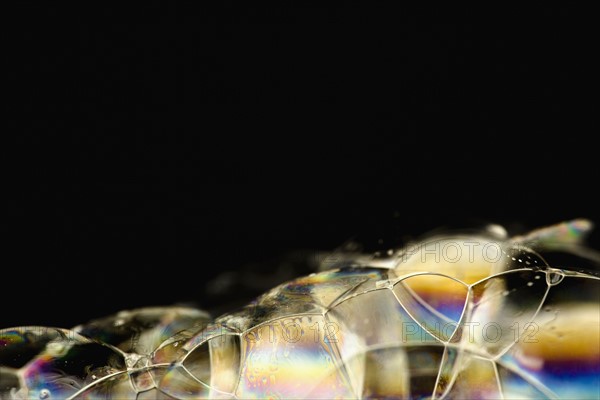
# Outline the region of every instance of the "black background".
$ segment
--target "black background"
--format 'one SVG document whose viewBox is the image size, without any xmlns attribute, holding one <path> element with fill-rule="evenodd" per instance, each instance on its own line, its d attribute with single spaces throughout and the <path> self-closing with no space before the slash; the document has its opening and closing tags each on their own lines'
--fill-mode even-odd
<svg viewBox="0 0 600 400">
<path fill-rule="evenodd" d="M 485 222 L 501 223 L 519 230 L 579 217 L 597 219 L 597 148 L 583 137 L 598 131 L 592 107 L 590 61 L 594 48 L 588 10 L 575 7 L 559 8 L 533 4 L 528 8 L 402 8 L 379 4 L 357 6 L 300 2 L 245 6 L 223 1 L 218 8 L 201 7 L 199 2 L 170 4 L 150 1 L 138 8 L 24 5 L 5 14 L 10 23 L 6 62 L 11 67 L 8 111 L 19 149 L 5 170 L 6 228 L 2 262 L 0 328 L 22 324 L 68 326 L 127 308 L 184 302 L 211 309 L 228 304 L 231 298 L 252 296 L 278 279 L 276 268 L 292 254 L 330 250 L 355 237 L 371 250 L 384 237 L 384 247 L 439 226 L 465 226 Z M 253 290 L 233 287 L 215 297 L 209 286 L 225 271 L 244 271 L 243 279 L 258 281 Z M 597 234 L 590 240 L 599 248 Z"/>
</svg>

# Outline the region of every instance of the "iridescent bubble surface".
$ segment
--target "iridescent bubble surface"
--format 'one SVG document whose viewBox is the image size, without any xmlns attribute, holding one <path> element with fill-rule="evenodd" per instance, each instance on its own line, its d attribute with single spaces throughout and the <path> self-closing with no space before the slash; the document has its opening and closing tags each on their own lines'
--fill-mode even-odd
<svg viewBox="0 0 600 400">
<path fill-rule="evenodd" d="M 588 220 L 575 220 L 510 239 L 483 233 L 476 235 L 437 235 L 389 253 L 391 258 L 369 265 L 368 256 L 342 267 L 304 277 L 279 285 L 242 309 L 211 319 L 205 312 L 188 307 L 157 307 L 125 311 L 69 329 L 42 327 L 21 327 L 0 329 L 0 399 L 181 399 L 316 398 L 504 399 L 594 399 L 600 397 L 600 279 L 596 271 L 581 272 L 576 265 L 548 265 L 542 250 L 581 250 L 581 237 L 592 228 Z"/>
</svg>

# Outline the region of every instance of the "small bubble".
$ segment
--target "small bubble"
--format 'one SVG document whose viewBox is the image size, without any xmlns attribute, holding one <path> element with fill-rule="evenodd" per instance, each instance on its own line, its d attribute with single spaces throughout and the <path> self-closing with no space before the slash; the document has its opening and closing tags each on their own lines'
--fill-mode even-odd
<svg viewBox="0 0 600 400">
<path fill-rule="evenodd" d="M 92 379 L 94 380 L 98 378 L 97 377 L 96 375 L 92 375 Z"/>
<path fill-rule="evenodd" d="M 538 280 L 542 277 L 540 275 L 536 275 L 534 278 L 534 279 Z"/>
<path fill-rule="evenodd" d="M 267 382 L 267 377 L 265 376 L 263 376 L 262 380 L 261 380 L 263 384 L 266 384 Z"/>
<path fill-rule="evenodd" d="M 528 282 L 527 285 L 528 286 L 530 287 L 533 286 L 534 283 L 532 282 Z"/>
<path fill-rule="evenodd" d="M 47 389 L 42 389 L 39 394 L 39 398 L 42 399 L 48 399 L 50 396 L 50 391 Z"/>
<path fill-rule="evenodd" d="M 564 275 L 562 273 L 554 272 L 548 272 L 546 276 L 546 280 L 548 285 L 553 286 L 558 284 L 564 279 Z"/>
<path fill-rule="evenodd" d="M 507 296 L 509 293 L 509 291 L 506 291 L 506 290 L 502 292 L 502 294 L 503 296 Z"/>
<path fill-rule="evenodd" d="M 392 256 L 394 252 L 392 249 L 390 249 L 387 251 L 387 255 L 389 256 Z"/>
<path fill-rule="evenodd" d="M 255 379 L 254 375 L 249 375 L 248 378 L 250 382 L 254 382 L 255 380 Z"/>
</svg>

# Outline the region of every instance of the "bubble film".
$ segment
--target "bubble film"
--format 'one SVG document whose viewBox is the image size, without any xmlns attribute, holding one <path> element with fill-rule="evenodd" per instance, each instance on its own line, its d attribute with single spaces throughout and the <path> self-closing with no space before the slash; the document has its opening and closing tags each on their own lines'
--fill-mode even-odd
<svg viewBox="0 0 600 400">
<path fill-rule="evenodd" d="M 279 285 L 244 308 L 213 319 L 201 310 L 183 307 L 158 307 L 129 310 L 68 329 L 30 326 L 0 329 L 0 399 L 249 399 L 254 398 L 321 399 L 394 398 L 419 399 L 596 399 L 600 397 L 600 281 L 597 268 L 581 270 L 577 263 L 583 255 L 595 261 L 598 254 L 589 248 L 582 252 L 582 239 L 593 226 L 589 220 L 575 220 L 510 238 L 498 234 L 499 228 L 474 234 L 436 235 L 392 251 L 387 259 L 371 263 L 365 254 L 341 267 L 317 273 Z M 544 251 L 558 249 L 568 255 L 573 250 L 573 264 L 552 265 L 545 260 Z"/>
</svg>

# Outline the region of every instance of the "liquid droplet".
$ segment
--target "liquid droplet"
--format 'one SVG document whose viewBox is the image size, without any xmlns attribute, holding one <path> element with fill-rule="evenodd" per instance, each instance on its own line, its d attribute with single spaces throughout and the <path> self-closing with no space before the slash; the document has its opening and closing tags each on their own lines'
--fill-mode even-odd
<svg viewBox="0 0 600 400">
<path fill-rule="evenodd" d="M 42 389 L 39 394 L 39 398 L 42 399 L 48 399 L 50 396 L 50 391 L 47 389 Z"/>
<path fill-rule="evenodd" d="M 528 286 L 530 287 L 533 286 L 534 283 L 532 282 L 528 282 L 527 285 Z"/>
</svg>

